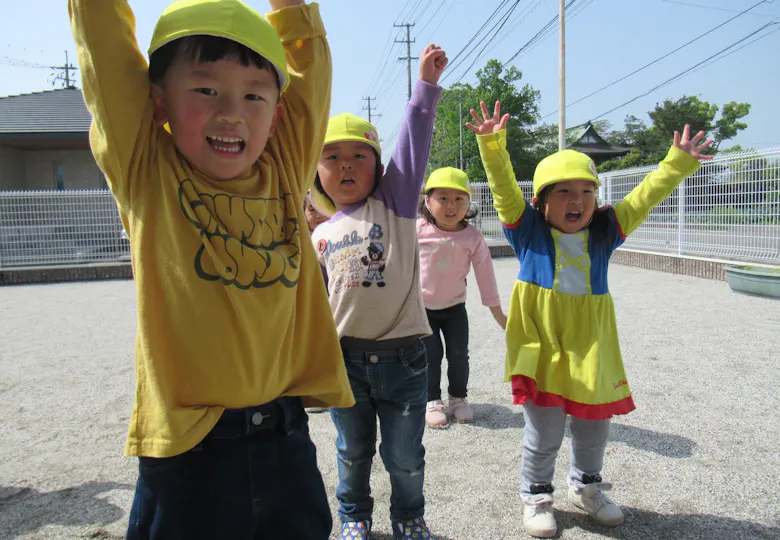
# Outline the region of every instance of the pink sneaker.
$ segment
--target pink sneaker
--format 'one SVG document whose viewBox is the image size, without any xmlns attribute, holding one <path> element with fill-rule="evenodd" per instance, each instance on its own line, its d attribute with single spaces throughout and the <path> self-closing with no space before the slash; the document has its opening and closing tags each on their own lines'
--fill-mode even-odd
<svg viewBox="0 0 780 540">
<path fill-rule="evenodd" d="M 448 420 L 442 400 L 434 400 L 427 403 L 426 412 L 426 422 L 430 428 L 443 428 L 448 426 Z"/>
<path fill-rule="evenodd" d="M 455 418 L 458 422 L 468 423 L 473 422 L 473 411 L 466 398 L 458 398 L 449 396 L 449 408 Z"/>
</svg>

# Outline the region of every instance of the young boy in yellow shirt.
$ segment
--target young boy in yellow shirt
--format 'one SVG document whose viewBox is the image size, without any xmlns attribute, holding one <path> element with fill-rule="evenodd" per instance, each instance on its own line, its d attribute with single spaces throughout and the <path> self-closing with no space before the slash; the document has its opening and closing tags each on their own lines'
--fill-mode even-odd
<svg viewBox="0 0 780 540">
<path fill-rule="evenodd" d="M 331 517 L 301 397 L 310 405 L 347 407 L 354 404 L 322 278 L 303 215 L 303 200 L 314 178 L 326 128 L 330 102 L 331 60 L 318 6 L 298 0 L 272 0 L 268 21 L 238 0 L 178 0 L 163 13 L 155 28 L 147 64 L 136 42 L 133 14 L 126 0 L 69 0 L 69 10 L 83 78 L 85 100 L 93 118 L 91 140 L 93 152 L 117 201 L 130 242 L 137 290 L 136 393 L 125 454 L 139 456 L 139 475 L 127 538 L 179 539 L 327 538 L 331 529 Z"/>
</svg>

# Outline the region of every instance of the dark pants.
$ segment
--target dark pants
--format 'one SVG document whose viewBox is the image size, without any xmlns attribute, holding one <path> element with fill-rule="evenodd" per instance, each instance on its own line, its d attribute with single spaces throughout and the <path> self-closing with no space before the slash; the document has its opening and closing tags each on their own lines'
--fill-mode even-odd
<svg viewBox="0 0 780 540">
<path fill-rule="evenodd" d="M 331 533 L 332 519 L 322 478 L 317 467 L 316 450 L 309 436 L 308 419 L 299 398 L 280 398 L 266 405 L 237 410 L 226 410 L 217 424 L 201 443 L 183 454 L 167 458 L 139 458 L 139 475 L 127 533 L 128 540 L 256 539 L 326 540 Z"/>
<path fill-rule="evenodd" d="M 393 521 L 404 521 L 424 516 L 424 449 L 422 442 L 424 430 L 427 387 L 427 365 L 424 346 L 418 338 L 378 341 L 369 341 L 343 338 L 342 345 L 349 378 L 356 402 L 352 408 L 331 408 L 331 414 L 338 432 L 336 443 L 339 479 L 336 495 L 339 502 L 339 517 L 342 522 L 368 520 L 372 517 L 373 503 L 370 487 L 370 477 L 372 462 L 376 449 L 378 416 L 381 433 L 380 454 L 391 481 L 390 515 Z"/>
<path fill-rule="evenodd" d="M 449 395 L 459 398 L 465 398 L 467 394 L 467 388 L 469 376 L 469 362 L 468 349 L 469 331 L 468 318 L 465 304 L 461 303 L 446 309 L 438 310 L 426 310 L 432 334 L 422 339 L 425 345 L 429 365 L 428 382 L 428 401 L 441 400 L 441 381 L 442 361 L 444 354 L 444 348 L 442 342 L 443 335 L 448 366 L 447 372 L 449 384 L 448 391 Z"/>
</svg>

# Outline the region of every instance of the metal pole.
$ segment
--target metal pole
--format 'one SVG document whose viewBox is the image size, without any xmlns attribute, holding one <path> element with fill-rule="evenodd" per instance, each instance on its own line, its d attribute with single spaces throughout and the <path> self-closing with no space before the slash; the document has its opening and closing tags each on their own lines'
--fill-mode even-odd
<svg viewBox="0 0 780 540">
<path fill-rule="evenodd" d="M 462 170 L 464 169 L 463 150 L 463 128 L 462 105 L 462 94 L 458 93 L 459 113 L 459 124 L 460 130 L 459 134 L 460 140 L 459 144 L 460 154 L 460 158 L 459 162 L 460 166 L 459 168 Z"/>
<path fill-rule="evenodd" d="M 566 107 L 565 90 L 565 0 L 559 0 L 559 8 L 560 12 L 559 17 L 559 143 L 558 145 L 560 151 L 566 148 L 566 116 L 565 111 Z"/>
</svg>

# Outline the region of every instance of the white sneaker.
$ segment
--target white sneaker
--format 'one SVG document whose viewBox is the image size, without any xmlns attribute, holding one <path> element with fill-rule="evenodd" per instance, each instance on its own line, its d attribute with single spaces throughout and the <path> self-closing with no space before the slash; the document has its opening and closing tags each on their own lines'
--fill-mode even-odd
<svg viewBox="0 0 780 540">
<path fill-rule="evenodd" d="M 546 493 L 544 494 L 538 494 L 528 498 L 524 502 L 524 506 L 523 523 L 526 533 L 533 537 L 542 538 L 547 538 L 555 536 L 557 532 L 557 524 L 553 512 L 553 496 Z"/>
<path fill-rule="evenodd" d="M 448 418 L 442 400 L 432 400 L 427 403 L 425 420 L 428 426 L 434 428 L 444 428 L 448 426 Z"/>
<path fill-rule="evenodd" d="M 473 411 L 466 398 L 458 398 L 450 396 L 449 397 L 448 405 L 456 421 L 466 423 L 473 422 Z"/>
<path fill-rule="evenodd" d="M 602 492 L 607 491 L 613 487 L 610 483 L 600 482 L 588 484 L 581 489 L 576 491 L 574 487 L 569 488 L 569 499 L 574 505 L 589 514 L 599 525 L 615 527 L 624 523 L 624 515 L 621 509 Z"/>
</svg>

